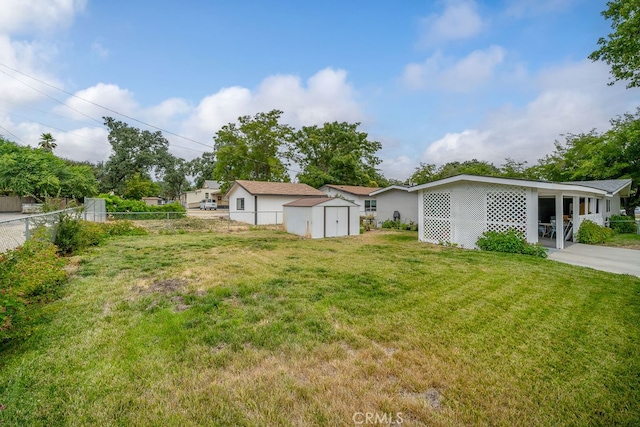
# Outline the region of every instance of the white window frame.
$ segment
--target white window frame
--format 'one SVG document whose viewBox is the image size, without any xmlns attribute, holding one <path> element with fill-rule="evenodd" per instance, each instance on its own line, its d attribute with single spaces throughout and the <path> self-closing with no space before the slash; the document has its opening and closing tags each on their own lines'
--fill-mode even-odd
<svg viewBox="0 0 640 427">
<path fill-rule="evenodd" d="M 375 199 L 368 199 L 364 201 L 365 213 L 372 212 L 376 212 L 377 210 L 377 200 Z"/>
<path fill-rule="evenodd" d="M 245 210 L 245 199 L 243 198 L 237 198 L 236 201 L 236 209 L 240 211 L 241 210 Z"/>
</svg>

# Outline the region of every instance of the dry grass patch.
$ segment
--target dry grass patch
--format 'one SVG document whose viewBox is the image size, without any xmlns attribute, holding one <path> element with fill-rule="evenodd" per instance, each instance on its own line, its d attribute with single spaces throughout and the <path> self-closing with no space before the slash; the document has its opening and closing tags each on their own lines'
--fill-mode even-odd
<svg viewBox="0 0 640 427">
<path fill-rule="evenodd" d="M 250 230 L 234 233 L 197 233 L 130 237 L 112 241 L 85 254 L 64 298 L 49 307 L 51 322 L 26 342 L 3 350 L 0 366 L 0 419 L 9 425 L 353 425 L 357 413 L 400 417 L 405 425 L 524 425 L 637 424 L 640 420 L 640 357 L 640 280 L 523 256 L 475 252 L 420 244 L 413 232 L 374 232 L 352 238 L 307 240 L 276 231 Z"/>
</svg>

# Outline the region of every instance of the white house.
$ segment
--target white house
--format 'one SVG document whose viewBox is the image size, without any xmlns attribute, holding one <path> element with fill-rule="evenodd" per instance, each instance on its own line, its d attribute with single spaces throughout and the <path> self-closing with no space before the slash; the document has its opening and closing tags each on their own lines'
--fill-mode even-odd
<svg viewBox="0 0 640 427">
<path fill-rule="evenodd" d="M 283 205 L 305 197 L 324 197 L 324 193 L 305 184 L 251 181 L 247 180 L 236 180 L 225 196 L 229 201 L 229 211 L 230 219 L 257 225 L 272 224 L 283 224 Z"/>
<path fill-rule="evenodd" d="M 419 240 L 434 243 L 446 242 L 454 243 L 466 248 L 474 248 L 478 238 L 487 230 L 504 231 L 513 228 L 522 231 L 528 241 L 533 243 L 545 241 L 559 249 L 563 249 L 565 240 L 572 240 L 582 221 L 588 219 L 603 226 L 611 215 L 620 212 L 620 197 L 629 197 L 631 184 L 630 179 L 560 183 L 468 175 L 460 175 L 413 187 L 407 191 L 418 193 L 418 214 Z"/>
<path fill-rule="evenodd" d="M 359 215 L 376 215 L 377 207 L 375 196 L 370 196 L 371 193 L 380 189 L 379 187 L 369 187 L 345 185 L 341 185 L 325 184 L 318 189 L 330 197 L 340 197 L 352 202 L 360 206 Z"/>
<path fill-rule="evenodd" d="M 339 198 L 320 197 L 322 198 L 303 198 L 284 205 L 284 228 L 287 232 L 310 238 L 340 237 L 359 234 L 359 206 L 352 202 Z"/>
<path fill-rule="evenodd" d="M 394 185 L 374 191 L 369 196 L 375 197 L 377 206 L 376 219 L 379 226 L 386 220 L 396 220 L 397 217 L 403 223 L 407 224 L 411 222 L 418 223 L 418 199 L 417 194 L 413 192 L 409 192 L 409 187 Z"/>
<path fill-rule="evenodd" d="M 202 188 L 185 192 L 180 197 L 180 202 L 186 209 L 195 208 L 199 208 L 201 200 L 212 199 L 216 201 L 219 208 L 224 208 L 228 203 L 228 199 L 224 198 L 220 188 L 220 184 L 216 181 L 212 180 L 206 180 Z"/>
</svg>

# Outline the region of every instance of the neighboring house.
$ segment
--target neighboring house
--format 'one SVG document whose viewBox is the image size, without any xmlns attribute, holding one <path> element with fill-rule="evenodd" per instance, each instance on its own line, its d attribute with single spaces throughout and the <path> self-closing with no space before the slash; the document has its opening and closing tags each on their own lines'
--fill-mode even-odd
<svg viewBox="0 0 640 427">
<path fill-rule="evenodd" d="M 283 224 L 283 205 L 305 197 L 323 197 L 324 193 L 305 184 L 236 180 L 225 196 L 229 203 L 229 211 L 230 219 L 257 225 L 272 224 Z"/>
<path fill-rule="evenodd" d="M 375 197 L 377 206 L 376 219 L 379 227 L 385 220 L 394 220 L 399 217 L 400 222 L 407 224 L 411 222 L 418 223 L 418 199 L 417 194 L 413 192 L 409 192 L 409 187 L 393 185 L 373 192 L 369 196 Z"/>
<path fill-rule="evenodd" d="M 562 250 L 565 240 L 572 240 L 582 221 L 587 219 L 604 226 L 608 218 L 619 211 L 621 197 L 630 197 L 631 179 L 558 183 L 469 175 L 459 175 L 413 187 L 407 191 L 418 193 L 418 214 L 419 240 L 434 243 L 446 242 L 473 249 L 478 238 L 487 230 L 505 231 L 511 228 L 522 231 L 530 243 L 542 242 Z"/>
<path fill-rule="evenodd" d="M 181 195 L 180 200 L 181 204 L 187 209 L 199 208 L 201 200 L 211 199 L 216 201 L 219 209 L 228 207 L 228 199 L 225 198 L 220 189 L 220 185 L 217 181 L 211 180 L 206 180 L 202 188 L 185 192 Z"/>
<path fill-rule="evenodd" d="M 142 201 L 144 201 L 147 206 L 158 206 L 163 205 L 167 202 L 162 198 L 153 196 L 151 197 L 144 197 L 143 196 Z"/>
<path fill-rule="evenodd" d="M 325 184 L 318 189 L 330 197 L 340 197 L 355 203 L 360 206 L 360 216 L 371 215 L 375 216 L 377 211 L 376 196 L 370 196 L 371 193 L 381 189 L 378 187 L 367 187 L 359 186 L 341 185 Z"/>
<path fill-rule="evenodd" d="M 309 238 L 339 237 L 359 234 L 359 206 L 352 202 L 339 198 L 319 197 L 321 198 L 303 198 L 283 205 L 284 221 L 284 230 L 290 233 Z"/>
</svg>

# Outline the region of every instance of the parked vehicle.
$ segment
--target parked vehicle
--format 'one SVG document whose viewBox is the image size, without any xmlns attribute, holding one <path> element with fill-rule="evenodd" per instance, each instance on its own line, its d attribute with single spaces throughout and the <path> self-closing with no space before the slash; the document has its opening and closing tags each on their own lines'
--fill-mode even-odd
<svg viewBox="0 0 640 427">
<path fill-rule="evenodd" d="M 217 203 L 215 200 L 211 199 L 205 199 L 200 202 L 200 210 L 217 210 Z"/>
</svg>

